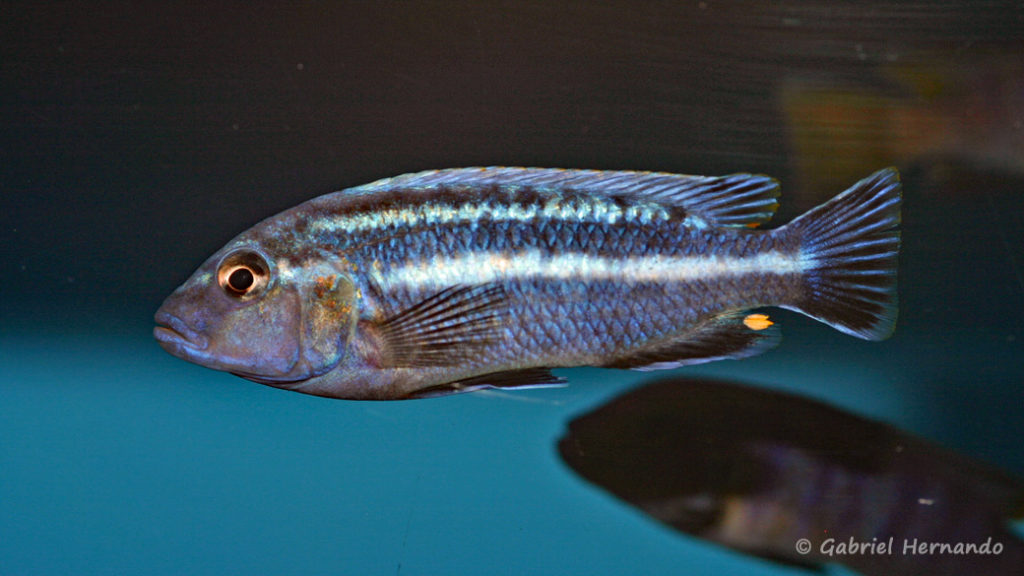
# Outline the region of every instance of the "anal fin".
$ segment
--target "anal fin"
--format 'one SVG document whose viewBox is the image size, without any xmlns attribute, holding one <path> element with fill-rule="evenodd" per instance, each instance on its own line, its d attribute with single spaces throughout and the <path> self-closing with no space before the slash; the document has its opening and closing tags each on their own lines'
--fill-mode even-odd
<svg viewBox="0 0 1024 576">
<path fill-rule="evenodd" d="M 420 389 L 409 394 L 407 398 L 411 399 L 430 398 L 485 389 L 522 389 L 556 387 L 564 386 L 567 381 L 563 378 L 555 376 L 546 368 L 528 368 L 516 370 L 491 373 Z"/>
<path fill-rule="evenodd" d="M 624 368 L 644 371 L 667 369 L 725 359 L 740 359 L 760 354 L 777 345 L 781 337 L 780 330 L 763 315 L 749 315 L 744 312 L 733 312 L 714 317 L 686 333 L 646 346 L 614 359 L 602 366 L 612 368 Z"/>
</svg>

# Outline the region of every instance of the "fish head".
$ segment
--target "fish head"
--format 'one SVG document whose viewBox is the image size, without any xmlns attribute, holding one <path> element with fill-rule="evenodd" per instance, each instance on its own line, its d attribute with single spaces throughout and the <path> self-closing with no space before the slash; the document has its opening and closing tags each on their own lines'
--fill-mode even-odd
<svg viewBox="0 0 1024 576">
<path fill-rule="evenodd" d="M 182 285 L 167 298 L 155 315 L 154 336 L 162 347 L 171 354 L 191 362 L 275 387 L 290 388 L 329 371 L 341 361 L 356 325 L 356 289 L 349 276 L 337 266 L 309 256 L 300 259 L 272 243 L 263 243 L 243 234 L 212 256 Z"/>
</svg>

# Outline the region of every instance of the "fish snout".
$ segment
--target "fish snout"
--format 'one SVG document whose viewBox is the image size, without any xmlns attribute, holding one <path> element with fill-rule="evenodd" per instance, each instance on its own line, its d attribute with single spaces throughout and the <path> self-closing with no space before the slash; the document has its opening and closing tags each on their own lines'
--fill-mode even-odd
<svg viewBox="0 0 1024 576">
<path fill-rule="evenodd" d="M 194 351 L 205 350 L 209 345 L 208 338 L 191 328 L 181 318 L 160 309 L 155 315 L 154 319 L 157 325 L 153 332 L 154 337 L 165 350 L 179 356 L 182 350 L 190 350 Z"/>
</svg>

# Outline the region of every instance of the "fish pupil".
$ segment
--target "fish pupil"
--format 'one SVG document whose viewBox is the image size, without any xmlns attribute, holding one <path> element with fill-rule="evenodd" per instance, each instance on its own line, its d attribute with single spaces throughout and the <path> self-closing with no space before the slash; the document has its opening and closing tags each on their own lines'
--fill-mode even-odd
<svg viewBox="0 0 1024 576">
<path fill-rule="evenodd" d="M 254 283 L 255 279 L 251 270 L 243 267 L 237 269 L 230 274 L 228 280 L 228 286 L 233 290 L 240 293 L 246 292 Z"/>
</svg>

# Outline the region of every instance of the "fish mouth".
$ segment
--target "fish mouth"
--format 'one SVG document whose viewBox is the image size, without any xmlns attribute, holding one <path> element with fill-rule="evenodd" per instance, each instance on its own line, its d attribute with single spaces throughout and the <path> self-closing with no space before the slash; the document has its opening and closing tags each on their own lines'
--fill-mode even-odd
<svg viewBox="0 0 1024 576">
<path fill-rule="evenodd" d="M 307 381 L 310 378 L 300 378 L 296 379 L 267 377 L 253 374 L 235 371 L 230 371 L 231 375 L 261 384 L 281 388 L 289 388 L 297 386 Z"/>
<path fill-rule="evenodd" d="M 201 351 L 207 348 L 209 344 L 208 339 L 191 328 L 179 318 L 169 313 L 160 311 L 156 314 L 154 319 L 157 324 L 153 331 L 154 337 L 164 349 L 173 354 L 178 356 Z"/>
</svg>

